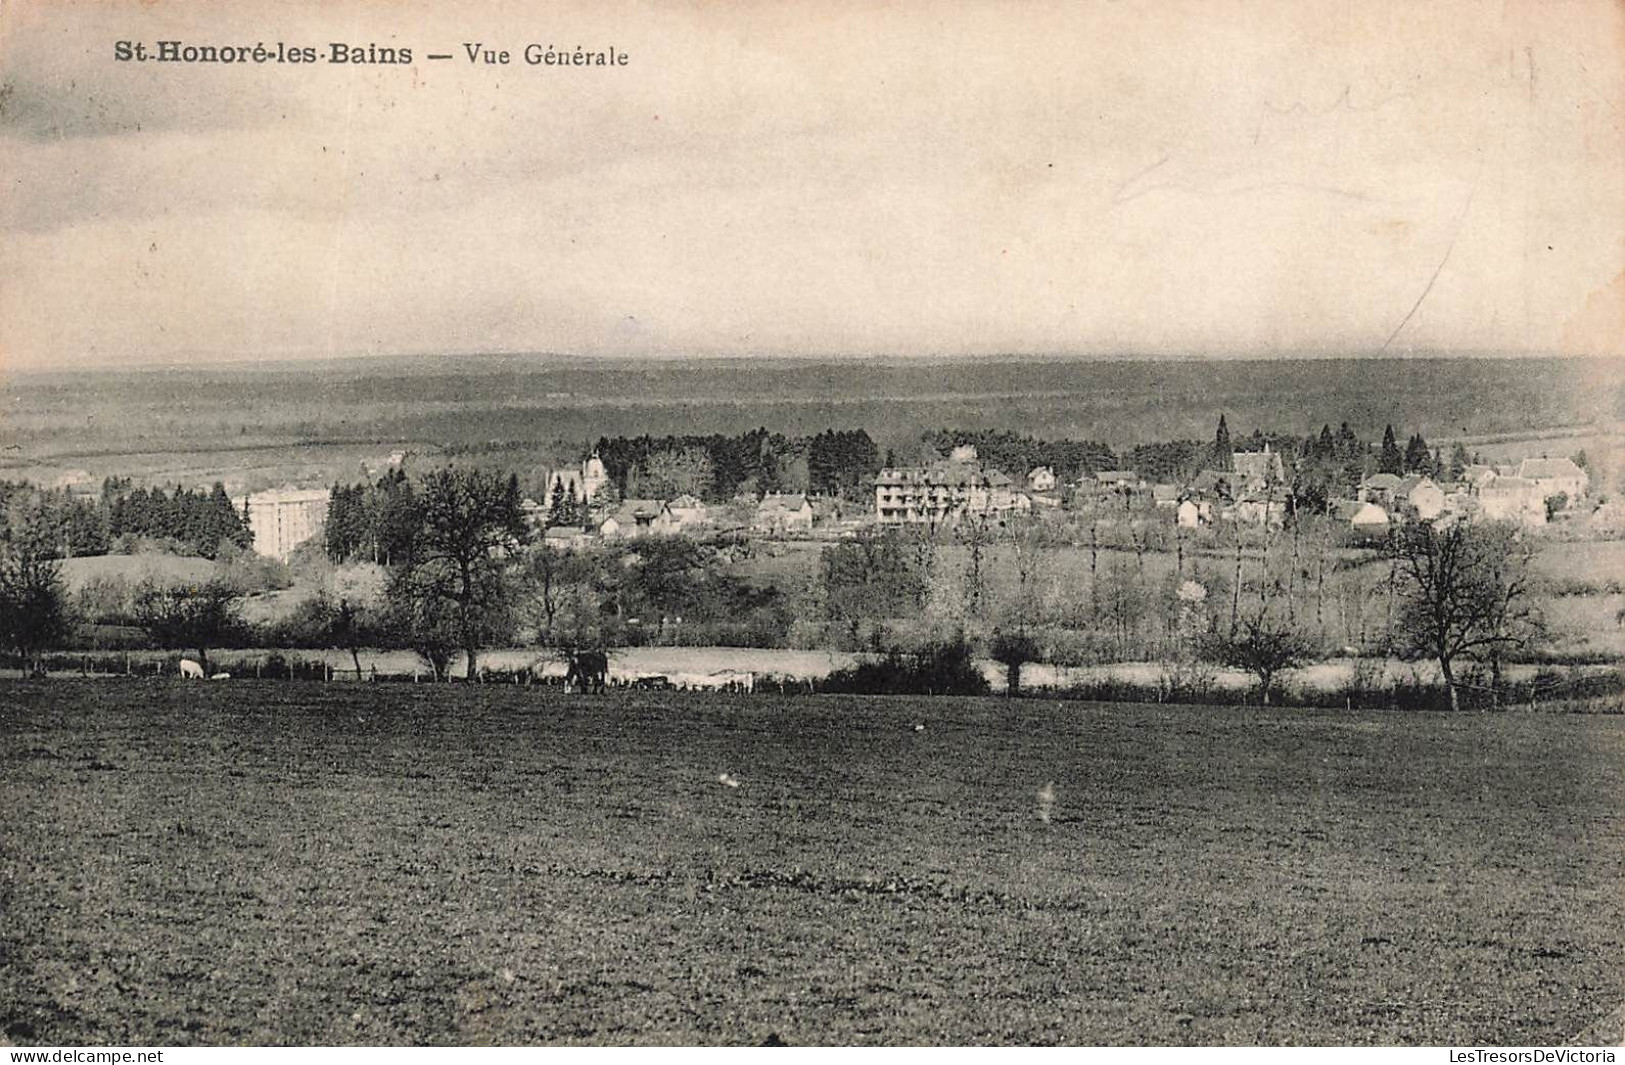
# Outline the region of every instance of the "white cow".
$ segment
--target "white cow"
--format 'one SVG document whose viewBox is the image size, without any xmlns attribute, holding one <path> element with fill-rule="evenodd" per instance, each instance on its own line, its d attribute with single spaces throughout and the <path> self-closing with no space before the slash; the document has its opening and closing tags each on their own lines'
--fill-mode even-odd
<svg viewBox="0 0 1625 1065">
<path fill-rule="evenodd" d="M 203 679 L 205 675 L 201 664 L 190 659 L 182 658 L 179 663 L 179 675 L 184 679 Z"/>
<path fill-rule="evenodd" d="M 211 675 L 210 679 L 216 681 L 230 679 L 231 675 L 229 672 L 221 671 Z"/>
<path fill-rule="evenodd" d="M 694 691 L 736 691 L 751 692 L 754 686 L 754 673 L 731 671 L 722 671 L 710 674 L 688 673 L 676 673 L 668 675 L 673 687 Z"/>
</svg>

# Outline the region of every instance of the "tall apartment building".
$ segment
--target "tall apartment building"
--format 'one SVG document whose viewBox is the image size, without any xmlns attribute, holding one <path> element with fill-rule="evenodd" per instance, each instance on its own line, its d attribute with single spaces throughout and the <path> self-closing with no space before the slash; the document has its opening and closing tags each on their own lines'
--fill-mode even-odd
<svg viewBox="0 0 1625 1065">
<path fill-rule="evenodd" d="M 246 501 L 249 525 L 254 537 L 254 549 L 257 553 L 286 561 L 298 546 L 320 534 L 324 527 L 329 505 L 329 489 L 283 489 L 254 493 L 234 501 L 240 510 Z"/>
</svg>

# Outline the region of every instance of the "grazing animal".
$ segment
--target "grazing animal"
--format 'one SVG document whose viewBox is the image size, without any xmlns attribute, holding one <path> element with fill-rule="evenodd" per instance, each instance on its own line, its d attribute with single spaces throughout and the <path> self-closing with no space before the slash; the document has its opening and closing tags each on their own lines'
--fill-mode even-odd
<svg viewBox="0 0 1625 1065">
<path fill-rule="evenodd" d="M 211 675 L 209 679 L 212 680 L 225 680 L 230 679 L 231 675 L 229 672 L 221 671 Z"/>
<path fill-rule="evenodd" d="M 203 679 L 205 675 L 201 663 L 188 659 L 182 659 L 179 663 L 179 676 L 187 679 Z"/>
<path fill-rule="evenodd" d="M 737 788 L 740 786 L 740 782 L 729 773 L 724 772 L 718 776 L 718 782 L 726 787 Z"/>
<path fill-rule="evenodd" d="M 565 683 L 582 691 L 603 692 L 606 686 L 609 665 L 607 652 L 588 650 L 568 652 L 568 666 Z"/>
</svg>

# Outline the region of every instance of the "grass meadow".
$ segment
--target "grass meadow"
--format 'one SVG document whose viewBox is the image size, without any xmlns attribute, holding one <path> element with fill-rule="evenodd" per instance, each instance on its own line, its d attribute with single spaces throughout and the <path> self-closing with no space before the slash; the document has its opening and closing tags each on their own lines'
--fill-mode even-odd
<svg viewBox="0 0 1625 1065">
<path fill-rule="evenodd" d="M 0 684 L 0 1032 L 13 1043 L 761 1043 L 771 1037 L 790 1043 L 1563 1043 L 1621 1004 L 1625 975 L 1625 717 L 1386 714 L 1011 701 L 622 693 L 597 697 L 495 687 L 64 679 Z"/>
</svg>

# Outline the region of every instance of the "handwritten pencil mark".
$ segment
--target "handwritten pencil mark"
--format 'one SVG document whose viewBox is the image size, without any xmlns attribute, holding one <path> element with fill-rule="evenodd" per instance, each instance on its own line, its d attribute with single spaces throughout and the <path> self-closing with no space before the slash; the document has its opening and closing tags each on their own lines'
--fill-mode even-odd
<svg viewBox="0 0 1625 1065">
<path fill-rule="evenodd" d="M 1406 326 L 1426 299 L 1434 286 L 1451 256 L 1464 226 L 1465 219 L 1476 195 L 1483 172 L 1483 163 L 1481 158 L 1478 170 L 1462 208 L 1458 215 L 1448 244 L 1442 257 L 1416 300 L 1379 349 L 1379 353 L 1385 353 L 1399 334 Z"/>
</svg>

